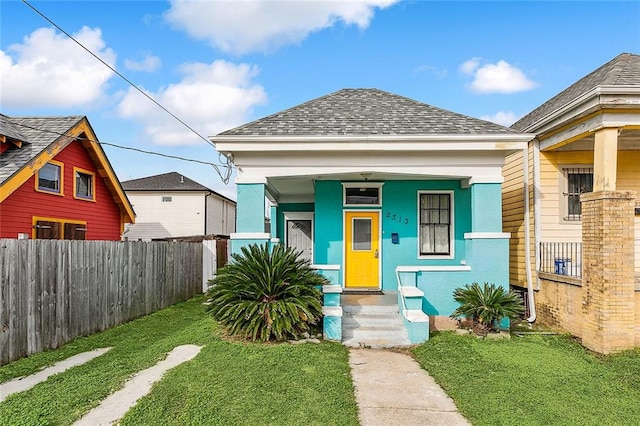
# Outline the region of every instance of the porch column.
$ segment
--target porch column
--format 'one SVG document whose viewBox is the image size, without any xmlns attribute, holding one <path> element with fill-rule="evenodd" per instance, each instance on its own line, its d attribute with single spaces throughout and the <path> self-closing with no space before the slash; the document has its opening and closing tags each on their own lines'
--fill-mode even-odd
<svg viewBox="0 0 640 426">
<path fill-rule="evenodd" d="M 604 191 L 616 191 L 617 159 L 618 128 L 604 128 L 595 132 L 594 153 L 594 177 L 593 192 Z"/>
<path fill-rule="evenodd" d="M 634 219 L 635 191 L 600 191 L 583 194 L 581 198 L 582 206 L 583 276 L 582 298 L 583 318 L 582 343 L 588 348 L 603 354 L 634 348 L 635 332 L 634 257 Z M 609 172 L 600 158 L 600 188 L 605 184 L 615 186 L 615 181 L 608 177 Z"/>
<path fill-rule="evenodd" d="M 232 253 L 236 253 L 240 252 L 241 247 L 254 243 L 263 244 L 269 241 L 270 236 L 265 230 L 265 183 L 237 183 L 237 190 L 236 225 L 236 233 L 231 234 L 231 249 Z"/>
<path fill-rule="evenodd" d="M 472 221 L 471 225 L 473 233 L 482 232 L 502 232 L 502 200 L 501 183 L 475 183 L 471 185 L 471 215 Z"/>
</svg>

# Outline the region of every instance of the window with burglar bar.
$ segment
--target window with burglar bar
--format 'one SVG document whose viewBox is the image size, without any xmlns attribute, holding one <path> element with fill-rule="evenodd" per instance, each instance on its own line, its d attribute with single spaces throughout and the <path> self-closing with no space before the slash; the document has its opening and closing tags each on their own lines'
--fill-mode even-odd
<svg viewBox="0 0 640 426">
<path fill-rule="evenodd" d="M 579 168 L 563 168 L 566 192 L 563 193 L 566 199 L 566 214 L 564 219 L 568 221 L 577 221 L 581 220 L 581 208 L 580 195 L 584 193 L 593 192 L 593 167 L 581 167 Z"/>
</svg>

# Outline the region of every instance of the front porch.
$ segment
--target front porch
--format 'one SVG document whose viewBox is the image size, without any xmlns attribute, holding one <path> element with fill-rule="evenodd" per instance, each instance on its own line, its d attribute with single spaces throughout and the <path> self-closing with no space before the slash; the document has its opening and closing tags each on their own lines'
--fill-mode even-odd
<svg viewBox="0 0 640 426">
<path fill-rule="evenodd" d="M 533 148 L 534 166 L 539 172 L 533 182 L 541 194 L 535 202 L 536 252 L 536 266 L 533 273 L 537 278 L 536 309 L 539 319 L 545 324 L 562 328 L 581 338 L 586 347 L 601 353 L 615 352 L 640 345 L 640 205 L 637 196 L 640 186 L 640 145 L 639 116 L 613 106 L 582 118 L 558 131 L 539 136 L 539 142 Z"/>
</svg>

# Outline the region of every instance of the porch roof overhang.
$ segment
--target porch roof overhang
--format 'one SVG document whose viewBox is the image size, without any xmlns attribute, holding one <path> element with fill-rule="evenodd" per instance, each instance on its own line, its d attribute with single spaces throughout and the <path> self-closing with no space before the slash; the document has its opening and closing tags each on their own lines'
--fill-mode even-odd
<svg viewBox="0 0 640 426">
<path fill-rule="evenodd" d="M 534 138 L 535 134 L 523 133 L 511 134 L 450 134 L 416 135 L 329 135 L 318 136 L 312 135 L 288 136 L 237 136 L 219 135 L 210 138 L 218 151 L 226 155 L 241 152 L 269 152 L 294 151 L 298 152 L 347 151 L 421 151 L 425 152 L 442 151 L 504 151 L 509 152 L 525 148 L 528 141 Z"/>
<path fill-rule="evenodd" d="M 604 128 L 618 128 L 621 132 L 620 144 L 619 149 L 640 149 L 640 87 L 636 85 L 622 86 L 618 85 L 612 86 L 602 85 L 594 88 L 528 126 L 524 131 L 536 134 L 539 141 L 541 150 L 593 150 L 594 132 Z"/>
<path fill-rule="evenodd" d="M 322 180 L 365 181 L 446 179 L 460 180 L 463 185 L 477 183 L 499 183 L 503 182 L 501 170 L 506 154 L 526 148 L 529 141 L 533 139 L 533 134 L 513 133 L 509 134 L 393 135 L 253 136 L 220 135 L 212 138 L 218 151 L 232 159 L 238 170 L 236 183 L 266 183 L 268 196 L 272 201 L 287 202 L 308 202 L 313 200 L 314 182 Z"/>
</svg>

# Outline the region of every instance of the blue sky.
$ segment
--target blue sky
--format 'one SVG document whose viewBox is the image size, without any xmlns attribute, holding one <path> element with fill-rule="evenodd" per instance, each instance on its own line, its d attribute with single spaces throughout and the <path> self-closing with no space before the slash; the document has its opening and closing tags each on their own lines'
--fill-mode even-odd
<svg viewBox="0 0 640 426">
<path fill-rule="evenodd" d="M 205 137 L 346 87 L 375 87 L 440 107 L 507 125 L 622 52 L 640 53 L 640 1 L 601 2 L 431 1 L 356 0 L 338 2 L 316 1 L 168 1 L 34 1 L 30 3 Z M 0 7 L 0 112 L 9 115 L 87 115 L 100 141 L 190 158 L 216 162 L 216 151 L 141 95 L 20 1 L 2 0 Z M 212 167 L 104 147 L 121 181 L 175 170 L 234 199 L 235 187 L 223 185 Z"/>
</svg>

